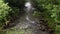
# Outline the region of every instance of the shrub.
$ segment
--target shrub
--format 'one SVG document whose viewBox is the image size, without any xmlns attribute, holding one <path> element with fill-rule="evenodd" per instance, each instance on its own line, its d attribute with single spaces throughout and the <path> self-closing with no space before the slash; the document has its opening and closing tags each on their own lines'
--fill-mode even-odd
<svg viewBox="0 0 60 34">
<path fill-rule="evenodd" d="M 60 22 L 60 6 L 59 8 L 60 4 L 60 0 L 32 0 L 35 2 L 36 6 L 35 6 L 38 10 L 39 11 L 43 14 L 44 18 L 43 16 L 44 20 L 45 20 L 49 21 L 47 22 L 49 27 L 50 27 L 55 30 L 57 28 L 58 31 L 57 25 L 56 27 L 57 23 L 59 24 Z"/>
<path fill-rule="evenodd" d="M 8 7 L 8 3 L 4 3 L 3 0 L 0 0 L 0 27 L 1 27 L 5 24 L 7 24 L 7 21 L 11 20 L 13 16 L 17 16 L 18 15 L 20 11 L 19 12 L 19 8 L 15 7 L 12 7 L 12 9 L 9 5 Z"/>
</svg>

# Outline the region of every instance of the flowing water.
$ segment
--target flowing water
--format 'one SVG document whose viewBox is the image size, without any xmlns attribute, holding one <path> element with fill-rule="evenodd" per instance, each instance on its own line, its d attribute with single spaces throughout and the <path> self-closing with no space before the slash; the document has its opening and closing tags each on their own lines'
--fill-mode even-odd
<svg viewBox="0 0 60 34">
<path fill-rule="evenodd" d="M 19 23 L 17 25 L 11 28 L 12 29 L 16 29 L 17 30 L 22 29 L 26 32 L 23 34 L 48 34 L 48 32 L 47 31 L 43 31 L 39 29 L 44 29 L 47 27 L 43 25 L 36 23 L 39 21 L 32 16 L 32 12 L 34 11 L 34 7 L 32 6 L 31 1 L 30 3 L 29 1 L 25 3 L 25 9 L 26 13 L 22 16 L 20 16 L 20 18 L 13 23 Z M 41 28 L 41 27 L 42 27 L 43 28 Z"/>
</svg>

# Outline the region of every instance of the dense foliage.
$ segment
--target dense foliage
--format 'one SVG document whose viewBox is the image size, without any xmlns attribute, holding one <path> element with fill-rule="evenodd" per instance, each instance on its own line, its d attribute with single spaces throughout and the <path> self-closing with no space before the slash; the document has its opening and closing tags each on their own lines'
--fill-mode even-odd
<svg viewBox="0 0 60 34">
<path fill-rule="evenodd" d="M 7 21 L 10 21 L 14 15 L 15 18 L 19 13 L 19 11 L 20 13 L 19 8 L 15 7 L 10 8 L 12 7 L 8 6 L 8 3 L 4 3 L 3 0 L 0 0 L 0 26 L 1 26 L 8 23 Z"/>
<path fill-rule="evenodd" d="M 39 11 L 43 14 L 43 17 L 41 18 L 45 18 L 43 19 L 49 21 L 47 22 L 49 27 L 53 28 L 53 29 L 58 31 L 56 32 L 59 32 L 60 30 L 59 29 L 60 27 L 56 25 L 59 24 L 60 26 L 60 1 L 58 0 L 32 0 L 35 2 L 36 6 L 35 6 L 38 10 Z M 38 13 L 38 15 L 39 15 L 39 14 Z M 42 15 L 41 14 L 41 16 L 42 16 Z M 57 33 L 57 34 L 58 34 L 58 33 Z"/>
</svg>

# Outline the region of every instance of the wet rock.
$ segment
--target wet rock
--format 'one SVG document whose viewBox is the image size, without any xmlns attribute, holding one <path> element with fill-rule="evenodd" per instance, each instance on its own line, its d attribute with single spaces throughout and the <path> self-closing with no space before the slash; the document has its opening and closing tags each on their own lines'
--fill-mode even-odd
<svg viewBox="0 0 60 34">
<path fill-rule="evenodd" d="M 54 30 L 50 28 L 48 28 L 48 32 L 51 34 L 54 34 Z"/>
</svg>

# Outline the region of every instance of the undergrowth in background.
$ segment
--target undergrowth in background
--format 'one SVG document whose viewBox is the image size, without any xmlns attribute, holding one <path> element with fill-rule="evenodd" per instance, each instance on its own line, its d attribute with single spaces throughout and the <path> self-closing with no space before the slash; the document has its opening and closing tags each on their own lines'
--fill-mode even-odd
<svg viewBox="0 0 60 34">
<path fill-rule="evenodd" d="M 37 9 L 38 10 L 37 13 L 38 12 L 37 14 L 36 13 L 33 13 L 36 14 L 36 16 L 38 14 L 39 15 L 39 10 L 42 14 L 41 16 L 44 16 L 41 18 L 45 18 L 43 19 L 46 20 L 48 24 L 48 26 L 54 30 L 55 30 L 55 34 L 59 34 L 58 33 L 60 34 L 60 29 L 59 31 L 60 25 L 60 0 L 32 0 L 34 1 L 36 6 L 35 6 Z M 59 25 L 58 26 L 58 24 L 59 24 Z"/>
<path fill-rule="evenodd" d="M 9 21 L 14 18 L 11 17 L 16 17 L 19 13 L 19 11 L 20 13 L 19 8 L 15 7 L 12 7 L 8 6 L 8 3 L 4 3 L 3 0 L 0 0 L 0 27 L 4 27 L 3 26 L 5 23 L 7 26 L 8 21 Z"/>
</svg>

